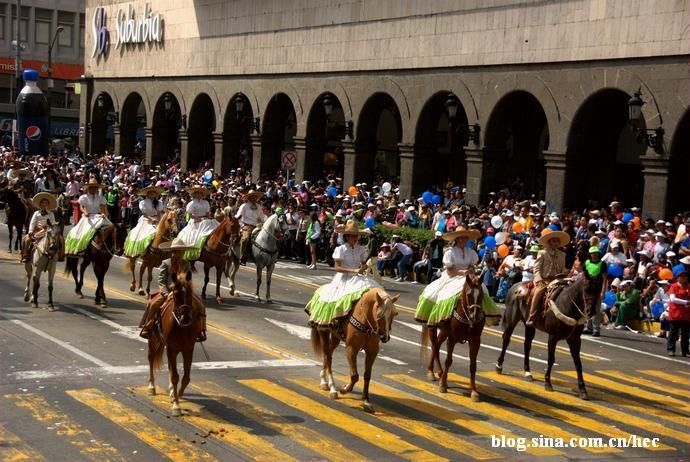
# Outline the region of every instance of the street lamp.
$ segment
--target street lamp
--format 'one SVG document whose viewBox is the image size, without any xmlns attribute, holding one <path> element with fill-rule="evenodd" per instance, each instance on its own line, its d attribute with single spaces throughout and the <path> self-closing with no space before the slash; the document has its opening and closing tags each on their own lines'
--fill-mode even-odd
<svg viewBox="0 0 690 462">
<path fill-rule="evenodd" d="M 243 94 L 238 92 L 234 95 L 235 111 L 236 109 L 237 118 L 239 119 L 243 111 L 245 103 L 245 100 Z"/>
<path fill-rule="evenodd" d="M 468 139 L 478 146 L 480 142 L 480 125 L 476 123 L 472 125 L 455 123 L 456 118 L 459 105 L 458 99 L 453 93 L 449 93 L 445 103 L 446 111 L 451 126 L 451 130 L 457 130 L 461 136 L 463 141 Z"/>
<path fill-rule="evenodd" d="M 170 93 L 166 93 L 164 96 L 164 109 L 167 115 L 171 114 L 172 106 L 172 97 Z"/>
<path fill-rule="evenodd" d="M 52 77 L 52 51 L 56 41 L 58 37 L 64 30 L 64 26 L 58 26 L 56 29 L 48 48 L 48 70 L 47 91 L 48 113 L 48 136 L 51 136 L 51 119 L 52 97 L 52 88 L 54 87 L 54 83 Z"/>
<path fill-rule="evenodd" d="M 102 110 L 104 106 L 104 98 L 102 94 L 99 94 L 96 101 L 97 101 L 97 107 L 100 109 L 98 110 Z"/>
<path fill-rule="evenodd" d="M 652 148 L 660 155 L 664 155 L 663 137 L 665 132 L 661 125 L 655 129 L 639 128 L 638 124 L 642 117 L 642 107 L 645 103 L 641 97 L 641 86 L 628 101 L 628 120 L 631 125 L 631 129 L 636 136 L 637 143 L 646 143 L 648 147 Z"/>
<path fill-rule="evenodd" d="M 322 103 L 325 113 L 326 117 L 330 116 L 333 110 L 334 106 L 333 100 L 329 97 L 331 96 L 327 94 L 328 95 L 325 95 L 323 100 Z"/>
</svg>

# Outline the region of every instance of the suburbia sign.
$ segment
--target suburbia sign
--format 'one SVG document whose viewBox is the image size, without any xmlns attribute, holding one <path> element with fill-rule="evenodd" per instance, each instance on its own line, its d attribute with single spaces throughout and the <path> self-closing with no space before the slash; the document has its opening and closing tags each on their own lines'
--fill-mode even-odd
<svg viewBox="0 0 690 462">
<path fill-rule="evenodd" d="M 143 15 L 136 17 L 133 6 L 129 5 L 127 10 L 120 9 L 116 16 L 116 33 L 115 48 L 128 44 L 143 44 L 163 41 L 163 21 L 160 13 L 152 11 L 149 4 L 145 4 Z M 92 25 L 92 32 L 94 40 L 93 56 L 105 55 L 110 44 L 110 33 L 107 27 L 106 9 L 98 6 L 94 11 Z"/>
</svg>

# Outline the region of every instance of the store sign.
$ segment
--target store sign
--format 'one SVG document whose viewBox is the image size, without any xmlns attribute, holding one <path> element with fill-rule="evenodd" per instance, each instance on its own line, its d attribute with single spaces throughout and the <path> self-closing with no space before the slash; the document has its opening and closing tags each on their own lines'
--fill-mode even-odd
<svg viewBox="0 0 690 462">
<path fill-rule="evenodd" d="M 94 12 L 92 24 L 92 32 L 94 39 L 94 46 L 92 54 L 92 57 L 96 57 L 102 55 L 106 52 L 108 44 L 108 32 L 106 28 L 106 15 L 105 8 L 101 7 L 97 7 Z"/>
<path fill-rule="evenodd" d="M 161 42 L 163 39 L 163 28 L 162 19 L 160 13 L 151 11 L 149 4 L 145 4 L 144 13 L 141 17 L 136 17 L 132 5 L 129 5 L 127 12 L 120 10 L 117 15 L 116 22 L 117 39 L 115 45 L 117 49 L 124 44 L 130 44 L 156 42 Z"/>
</svg>

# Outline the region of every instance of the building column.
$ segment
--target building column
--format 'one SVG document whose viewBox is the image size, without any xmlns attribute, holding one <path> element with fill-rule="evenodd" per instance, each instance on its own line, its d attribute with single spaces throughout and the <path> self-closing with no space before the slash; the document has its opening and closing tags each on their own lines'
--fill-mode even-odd
<svg viewBox="0 0 690 462">
<path fill-rule="evenodd" d="M 357 158 L 354 141 L 343 141 L 342 145 L 344 160 L 343 187 L 346 188 L 355 184 L 356 160 Z"/>
<path fill-rule="evenodd" d="M 656 219 L 664 219 L 666 212 L 666 207 L 669 167 L 669 161 L 668 157 L 660 157 L 653 154 L 640 157 L 643 169 L 644 183 L 644 191 L 642 209 L 644 216 Z"/>
<path fill-rule="evenodd" d="M 562 211 L 565 191 L 566 159 L 566 153 L 555 151 L 543 151 L 544 159 L 546 163 L 546 177 L 545 198 L 548 212 L 555 211 L 559 213 Z"/>
<path fill-rule="evenodd" d="M 464 197 L 466 202 L 471 205 L 479 205 L 481 199 L 483 168 L 484 157 L 483 149 L 478 147 L 465 147 L 464 150 L 467 167 L 467 174 L 465 184 L 466 184 L 467 192 Z"/>
<path fill-rule="evenodd" d="M 306 139 L 302 137 L 294 137 L 293 139 L 295 152 L 297 157 L 297 163 L 295 171 L 295 183 L 298 184 L 307 179 L 304 177 L 306 169 Z"/>
<path fill-rule="evenodd" d="M 259 133 L 255 133 L 250 136 L 252 149 L 252 164 L 251 168 L 252 174 L 252 181 L 257 181 L 260 177 L 261 172 L 262 154 L 262 137 Z"/>
<path fill-rule="evenodd" d="M 223 132 L 214 132 L 212 136 L 213 136 L 214 149 L 214 173 L 219 175 L 222 177 L 225 173 L 227 169 L 226 161 L 223 157 Z"/>
<path fill-rule="evenodd" d="M 145 132 L 145 165 L 151 166 L 153 161 L 153 133 L 152 128 L 146 126 L 144 130 Z"/>
<path fill-rule="evenodd" d="M 400 185 L 399 198 L 403 200 L 412 198 L 412 192 L 414 173 L 414 146 L 409 143 L 398 143 L 400 162 Z"/>
<path fill-rule="evenodd" d="M 182 172 L 186 172 L 188 168 L 189 159 L 188 138 L 188 133 L 186 129 L 179 129 L 180 147 L 180 169 Z"/>
<path fill-rule="evenodd" d="M 114 122 L 113 126 L 114 142 L 113 151 L 112 155 L 122 155 L 121 150 L 121 128 L 120 124 Z"/>
</svg>

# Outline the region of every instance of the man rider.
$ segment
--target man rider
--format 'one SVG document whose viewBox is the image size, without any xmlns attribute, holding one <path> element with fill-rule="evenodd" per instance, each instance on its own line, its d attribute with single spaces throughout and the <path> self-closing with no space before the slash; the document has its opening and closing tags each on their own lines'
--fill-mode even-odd
<svg viewBox="0 0 690 462">
<path fill-rule="evenodd" d="M 257 202 L 263 195 L 263 193 L 251 189 L 245 196 L 246 202 L 240 206 L 235 217 L 239 220 L 242 233 L 240 245 L 241 263 L 246 265 L 248 253 L 248 245 L 250 241 L 252 231 L 265 220 L 265 216 L 261 207 Z"/>
<path fill-rule="evenodd" d="M 568 244 L 570 240 L 570 236 L 566 233 L 562 231 L 553 231 L 547 228 L 542 231 L 540 243 L 544 249 L 539 252 L 534 267 L 534 281 L 535 287 L 529 314 L 526 324 L 528 326 L 534 326 L 538 314 L 542 306 L 542 299 L 545 293 L 547 286 L 558 276 L 566 272 L 565 253 L 559 249 Z"/>
</svg>

